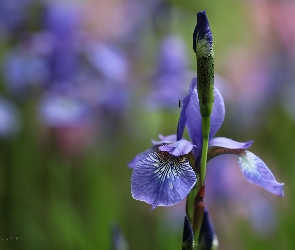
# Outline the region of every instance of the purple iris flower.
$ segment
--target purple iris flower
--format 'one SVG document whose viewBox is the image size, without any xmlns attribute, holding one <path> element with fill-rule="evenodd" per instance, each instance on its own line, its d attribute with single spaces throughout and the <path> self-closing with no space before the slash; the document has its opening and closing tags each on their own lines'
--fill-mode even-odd
<svg viewBox="0 0 295 250">
<path fill-rule="evenodd" d="M 156 68 L 152 78 L 152 86 L 151 90 L 147 96 L 144 100 L 144 106 L 152 110 L 163 109 L 169 109 L 169 110 L 178 108 L 178 104 L 177 100 L 185 95 L 187 90 L 184 87 L 183 82 L 189 81 L 192 77 L 193 73 L 187 70 L 188 58 L 186 51 L 186 47 L 184 42 L 182 38 L 176 35 L 170 35 L 164 37 L 161 42 L 161 45 L 159 50 Z"/>
<path fill-rule="evenodd" d="M 178 124 L 176 141 L 171 139 L 171 143 L 166 143 L 165 138 L 160 138 L 163 144 L 157 148 L 155 145 L 150 149 L 138 155 L 128 166 L 134 167 L 131 182 L 131 190 L 133 198 L 150 203 L 154 209 L 157 206 L 171 206 L 185 199 L 197 181 L 195 173 L 192 167 L 186 157 L 191 151 L 194 156 L 196 169 L 198 169 L 201 157 L 202 141 L 202 121 L 199 104 L 197 89 L 197 80 L 195 77 L 191 82 L 189 94 L 182 100 L 182 108 Z M 246 150 L 252 145 L 253 141 L 243 142 L 237 142 L 227 138 L 214 136 L 223 123 L 225 112 L 224 102 L 219 90 L 215 87 L 214 94 L 214 104 L 211 116 L 210 132 L 209 139 L 209 150 L 217 149 L 224 150 L 223 153 L 233 153 L 238 155 L 240 168 L 246 179 L 251 183 L 262 187 L 268 191 L 276 195 L 283 196 L 283 183 L 278 183 L 272 173 L 261 159 L 251 152 Z M 182 138 L 186 126 L 191 141 Z"/>
</svg>

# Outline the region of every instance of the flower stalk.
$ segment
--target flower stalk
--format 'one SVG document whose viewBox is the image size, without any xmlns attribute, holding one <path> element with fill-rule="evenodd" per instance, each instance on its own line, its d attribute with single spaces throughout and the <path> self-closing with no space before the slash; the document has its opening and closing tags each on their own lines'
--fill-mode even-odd
<svg viewBox="0 0 295 250">
<path fill-rule="evenodd" d="M 198 78 L 193 78 L 190 85 L 189 93 L 182 99 L 180 116 L 178 122 L 176 134 L 165 136 L 159 135 L 159 141 L 152 140 L 153 147 L 140 153 L 128 164 L 133 170 L 131 181 L 131 192 L 133 198 L 151 204 L 153 209 L 159 206 L 171 206 L 178 203 L 186 198 L 186 213 L 182 245 L 183 250 L 192 250 L 217 249 L 218 241 L 208 211 L 204 205 L 206 166 L 207 162 L 213 158 L 225 154 L 234 154 L 238 156 L 238 161 L 241 172 L 249 183 L 259 186 L 276 195 L 283 197 L 284 193 L 283 188 L 285 183 L 279 183 L 265 163 L 257 156 L 248 150 L 252 145 L 254 141 L 238 142 L 225 137 L 214 137 L 222 125 L 225 114 L 224 100 L 218 89 L 214 87 L 214 59 L 212 35 L 205 11 L 198 13 L 197 24 L 193 36 L 193 46 L 197 59 L 197 70 Z M 186 127 L 191 141 L 186 140 L 183 136 Z"/>
<path fill-rule="evenodd" d="M 210 116 L 212 112 L 214 100 L 214 58 L 212 34 L 205 11 L 197 13 L 197 23 L 193 35 L 193 49 L 196 54 L 198 83 L 197 88 L 200 108 L 200 112 L 202 119 L 202 148 L 200 168 L 200 172 L 195 174 L 200 176 L 200 181 L 199 185 L 196 185 L 196 191 L 197 195 L 195 196 L 194 203 L 193 231 L 195 240 L 199 240 L 204 211 L 204 203 L 203 201 L 205 193 L 205 182 L 206 172 L 207 156 L 209 144 L 210 124 Z"/>
<path fill-rule="evenodd" d="M 197 13 L 197 24 L 194 31 L 193 38 L 193 48 L 196 54 L 197 62 L 197 69 L 198 83 L 197 87 L 198 95 L 200 106 L 200 111 L 202 118 L 202 130 L 203 142 L 202 147 L 201 170 L 201 182 L 202 186 L 204 185 L 206 172 L 207 155 L 209 138 L 210 128 L 210 116 L 212 112 L 214 100 L 214 59 L 213 44 L 212 35 L 209 23 L 205 11 Z"/>
<path fill-rule="evenodd" d="M 194 207 L 195 215 L 194 213 L 193 226 L 194 238 L 198 241 L 200 234 L 203 219 L 204 209 L 204 200 L 205 190 L 205 186 L 203 186 L 198 192 L 197 196 L 195 198 Z"/>
</svg>

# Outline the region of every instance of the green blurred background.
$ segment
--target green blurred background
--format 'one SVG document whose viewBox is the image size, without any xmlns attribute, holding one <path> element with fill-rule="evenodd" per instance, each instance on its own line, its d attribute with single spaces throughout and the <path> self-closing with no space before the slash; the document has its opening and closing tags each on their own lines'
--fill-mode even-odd
<svg viewBox="0 0 295 250">
<path fill-rule="evenodd" d="M 38 115 L 38 107 L 41 96 L 49 87 L 31 89 L 21 96 L 13 94 L 8 90 L 5 77 L 5 61 L 2 60 L 1 95 L 12 102 L 18 109 L 22 120 L 19 131 L 12 136 L 1 136 L 0 148 L 0 249 L 143 249 L 181 249 L 184 208 L 183 203 L 172 207 L 158 207 L 152 211 L 149 205 L 131 198 L 130 183 L 132 171 L 126 164 L 138 153 L 150 147 L 150 139 L 157 139 L 158 134 L 168 135 L 176 132 L 179 111 L 177 98 L 172 109 L 149 110 L 141 103 L 151 88 L 149 74 L 154 71 L 161 40 L 165 35 L 172 33 L 183 38 L 188 52 L 188 70 L 195 72 L 195 56 L 191 48 L 192 31 L 196 23 L 196 15 L 198 11 L 206 10 L 212 28 L 217 73 L 226 80 L 219 88 L 225 99 L 226 111 L 225 122 L 217 135 L 240 141 L 255 140 L 251 149 L 265 161 L 280 182 L 285 182 L 285 198 L 276 197 L 259 188 L 245 182 L 241 189 L 230 186 L 239 200 L 216 198 L 211 196 L 208 206 L 219 239 L 220 249 L 295 249 L 295 217 L 293 213 L 295 185 L 293 179 L 295 175 L 295 159 L 294 155 L 295 141 L 295 113 L 293 97 L 295 54 L 294 42 L 295 27 L 291 25 L 295 9 L 293 2 L 225 0 L 221 1 L 151 1 L 150 5 L 145 1 L 119 0 L 105 1 L 78 1 L 84 22 L 82 29 L 92 40 L 115 44 L 121 48 L 128 59 L 130 67 L 127 99 L 122 109 L 113 111 L 101 106 L 96 107 L 92 117 L 94 122 L 76 126 L 69 125 L 60 127 L 46 124 Z M 41 23 L 45 3 L 38 1 L 30 6 L 25 27 L 15 31 L 5 30 L 5 21 L 1 23 L 0 55 L 2 59 L 17 47 L 20 40 L 32 33 L 42 31 Z M 268 200 L 268 204 L 258 216 L 264 224 L 261 231 L 255 230 L 247 209 L 249 196 L 255 211 L 256 191 Z M 120 248 L 112 248 L 113 231 L 118 225 L 126 241 Z M 127 25 L 132 32 L 132 25 L 141 23 L 140 28 L 130 42 L 120 38 Z M 165 12 L 157 11 L 148 9 L 149 5 L 156 6 L 163 4 Z M 272 210 L 271 217 L 272 223 L 268 224 L 263 218 L 268 213 L 268 209 Z M 188 91 L 190 81 L 182 83 Z M 132 19 L 137 12 L 137 19 L 129 23 L 128 19 Z M 245 190 L 251 193 L 244 199 Z M 130 12 L 124 12 L 127 4 Z"/>
</svg>

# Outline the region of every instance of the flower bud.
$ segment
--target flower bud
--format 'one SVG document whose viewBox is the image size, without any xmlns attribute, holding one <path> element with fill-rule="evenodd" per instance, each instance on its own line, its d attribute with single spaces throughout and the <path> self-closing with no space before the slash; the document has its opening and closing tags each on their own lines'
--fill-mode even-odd
<svg viewBox="0 0 295 250">
<path fill-rule="evenodd" d="M 197 13 L 197 24 L 194 31 L 193 36 L 193 48 L 196 54 L 197 60 L 197 70 L 198 82 L 197 87 L 200 106 L 201 117 L 209 117 L 212 111 L 214 99 L 214 59 L 213 44 L 212 35 L 209 23 L 205 11 Z"/>
</svg>

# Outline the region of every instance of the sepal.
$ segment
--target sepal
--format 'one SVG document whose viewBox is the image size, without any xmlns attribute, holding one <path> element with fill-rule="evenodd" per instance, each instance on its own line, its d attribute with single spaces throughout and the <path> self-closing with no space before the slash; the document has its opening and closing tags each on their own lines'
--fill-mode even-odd
<svg viewBox="0 0 295 250">
<path fill-rule="evenodd" d="M 153 209 L 157 206 L 171 206 L 186 198 L 186 197 L 194 186 L 196 182 L 196 176 L 186 157 L 182 156 L 178 157 L 171 155 L 166 152 L 154 152 L 146 156 L 140 161 L 136 165 L 133 171 L 131 182 L 131 192 L 134 199 L 146 202 L 146 203 L 151 204 Z"/>
<path fill-rule="evenodd" d="M 251 183 L 261 187 L 274 194 L 283 197 L 284 193 L 283 189 L 284 183 L 281 183 L 277 182 L 273 174 L 263 161 L 257 156 L 251 152 L 246 150 L 244 153 L 239 154 L 239 165 L 242 172 L 247 180 Z"/>
</svg>

